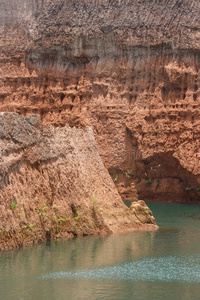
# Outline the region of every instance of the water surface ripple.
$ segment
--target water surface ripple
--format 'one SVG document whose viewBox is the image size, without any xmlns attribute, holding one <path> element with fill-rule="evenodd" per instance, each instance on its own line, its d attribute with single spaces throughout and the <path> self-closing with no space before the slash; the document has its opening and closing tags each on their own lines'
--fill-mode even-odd
<svg viewBox="0 0 200 300">
<path fill-rule="evenodd" d="M 168 256 L 170 257 L 149 258 L 139 261 L 126 263 L 116 266 L 107 266 L 100 268 L 96 268 L 80 270 L 76 270 L 68 272 L 59 272 L 44 274 L 40 276 L 40 279 L 51 279 L 55 280 L 60 278 L 73 279 L 101 280 L 103 279 L 110 280 L 124 281 L 128 280 L 137 281 L 143 280 L 144 281 L 161 281 L 168 282 L 172 281 L 185 282 L 193 282 L 200 283 L 200 255 L 197 256 L 185 257 Z"/>
</svg>

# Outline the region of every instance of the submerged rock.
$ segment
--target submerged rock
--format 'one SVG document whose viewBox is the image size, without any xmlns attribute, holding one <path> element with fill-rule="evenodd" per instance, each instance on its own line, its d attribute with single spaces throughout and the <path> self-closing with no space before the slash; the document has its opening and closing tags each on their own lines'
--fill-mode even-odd
<svg viewBox="0 0 200 300">
<path fill-rule="evenodd" d="M 83 130 L 69 127 L 56 128 L 51 125 L 43 126 L 39 117 L 35 115 L 23 117 L 15 113 L 0 113 L 0 241 L 0 249 L 12 248 L 53 238 L 106 233 L 144 228 L 155 229 L 156 225 L 144 224 L 123 203 L 108 172 L 104 166 L 98 153 L 92 129 Z"/>
</svg>

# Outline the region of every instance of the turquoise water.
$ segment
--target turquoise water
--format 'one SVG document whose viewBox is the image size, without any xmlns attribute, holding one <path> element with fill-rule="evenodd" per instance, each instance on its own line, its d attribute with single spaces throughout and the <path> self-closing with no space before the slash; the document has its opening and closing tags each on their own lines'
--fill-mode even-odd
<svg viewBox="0 0 200 300">
<path fill-rule="evenodd" d="M 97 300 L 103 299 L 108 300 L 151 299 L 200 299 L 200 206 L 194 205 L 157 203 L 148 203 L 161 229 L 153 232 L 137 232 L 126 234 L 116 234 L 104 237 L 86 237 L 65 241 L 53 242 L 29 248 L 0 253 L 0 300 L 41 300 L 45 299 L 50 300 L 74 300 L 78 299 Z"/>
</svg>

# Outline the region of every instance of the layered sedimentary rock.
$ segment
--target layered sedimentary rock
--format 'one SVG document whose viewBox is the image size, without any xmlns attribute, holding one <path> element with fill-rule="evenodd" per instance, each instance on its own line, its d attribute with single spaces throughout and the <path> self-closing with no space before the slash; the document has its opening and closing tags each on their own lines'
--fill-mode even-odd
<svg viewBox="0 0 200 300">
<path fill-rule="evenodd" d="M 44 0 L 39 1 L 21 0 L 17 2 L 13 0 L 6 1 L 0 0 L 0 48 L 1 52 L 0 69 L 0 111 L 15 111 L 23 115 L 39 113 L 44 123 L 50 123 L 60 126 L 67 124 L 79 127 L 92 126 L 100 154 L 123 197 L 129 199 L 138 198 L 177 201 L 198 201 L 200 186 L 199 134 L 200 128 L 199 108 L 200 56 L 200 4 L 198 0 L 153 0 L 118 1 L 106 0 Z"/>
<path fill-rule="evenodd" d="M 63 236 L 70 237 L 81 235 L 108 233 L 119 231 L 141 229 L 156 229 L 155 219 L 149 219 L 144 210 L 145 222 L 141 221 L 136 214 L 128 209 L 122 201 L 108 172 L 105 168 L 100 157 L 96 146 L 92 129 L 83 130 L 69 127 L 57 128 L 51 125 L 43 126 L 39 117 L 35 115 L 24 117 L 20 116 L 16 113 L 0 113 L 0 242 L 0 249 L 19 246 L 26 244 Z"/>
</svg>

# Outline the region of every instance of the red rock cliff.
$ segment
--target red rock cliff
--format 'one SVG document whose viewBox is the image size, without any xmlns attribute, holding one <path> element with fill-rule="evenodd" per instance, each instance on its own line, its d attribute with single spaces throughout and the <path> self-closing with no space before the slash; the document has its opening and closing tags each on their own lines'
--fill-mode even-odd
<svg viewBox="0 0 200 300">
<path fill-rule="evenodd" d="M 99 155 L 95 143 L 92 128 L 86 130 L 67 127 L 56 128 L 51 125 L 42 126 L 40 118 L 35 115 L 22 117 L 15 113 L 0 113 L 0 242 L 0 249 L 16 247 L 26 244 L 63 236 L 70 237 L 81 235 L 108 233 L 124 230 L 128 231 L 138 229 L 156 229 L 155 221 L 147 207 L 142 207 L 139 212 L 128 209 L 122 201 L 108 172 L 105 168 Z"/>
<path fill-rule="evenodd" d="M 137 192 L 141 198 L 180 201 L 198 201 L 200 186 L 199 137 L 200 123 L 199 119 L 200 45 L 200 4 L 198 0 L 139 0 L 132 1 L 80 0 L 72 1 L 54 0 L 28 1 L 0 0 L 0 47 L 1 53 L 0 76 L 0 111 L 16 111 L 23 115 L 39 113 L 44 123 L 50 123 L 63 126 L 67 124 L 83 127 L 92 126 L 94 131 L 100 155 L 123 196 L 129 198 L 137 197 Z"/>
</svg>

